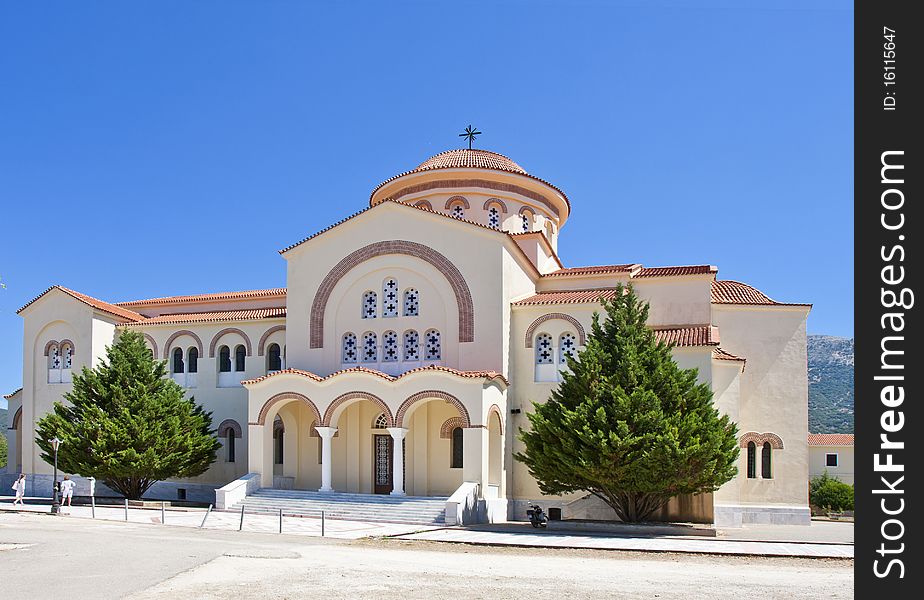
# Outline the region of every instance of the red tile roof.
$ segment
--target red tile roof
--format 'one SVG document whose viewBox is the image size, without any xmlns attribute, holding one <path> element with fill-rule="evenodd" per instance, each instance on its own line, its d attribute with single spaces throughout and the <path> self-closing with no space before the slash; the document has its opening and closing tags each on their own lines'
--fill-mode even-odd
<svg viewBox="0 0 924 600">
<path fill-rule="evenodd" d="M 715 346 L 719 345 L 719 335 L 717 327 L 709 325 L 701 325 L 697 326 L 672 327 L 668 328 L 655 328 L 654 332 L 657 340 L 680 347 Z"/>
<path fill-rule="evenodd" d="M 810 433 L 808 436 L 808 446 L 854 446 L 854 434 L 814 434 Z"/>
<path fill-rule="evenodd" d="M 707 265 L 694 265 L 690 266 L 682 266 L 652 267 L 642 268 L 631 276 L 634 278 L 663 277 L 706 274 L 715 274 L 718 270 L 717 266 Z"/>
<path fill-rule="evenodd" d="M 716 360 L 742 362 L 742 371 L 746 363 L 746 359 L 732 354 L 719 347 L 713 348 L 712 358 Z"/>
<path fill-rule="evenodd" d="M 164 315 L 148 318 L 143 321 L 127 324 L 131 326 L 138 326 L 206 322 L 249 321 L 254 321 L 266 319 L 285 318 L 286 314 L 286 308 L 280 307 L 278 308 L 252 309 L 246 310 L 175 314 Z"/>
<path fill-rule="evenodd" d="M 762 292 L 751 286 L 737 281 L 728 280 L 720 281 L 713 281 L 711 293 L 711 301 L 715 304 L 763 305 L 790 306 L 812 306 L 811 304 L 791 303 L 783 303 L 772 300 Z"/>
<path fill-rule="evenodd" d="M 244 299 L 286 298 L 286 288 L 274 288 L 272 289 L 213 293 L 205 294 L 172 296 L 130 301 L 115 303 L 116 306 L 127 307 L 139 307 L 155 305 L 218 301 Z"/>
<path fill-rule="evenodd" d="M 361 373 L 373 375 L 389 381 L 395 381 L 415 373 L 428 372 L 443 372 L 463 378 L 476 378 L 492 380 L 498 379 L 508 384 L 507 379 L 501 374 L 494 371 L 462 371 L 448 367 L 437 365 L 429 365 L 429 366 L 412 369 L 397 376 L 392 376 L 377 370 L 359 366 L 337 371 L 325 377 L 321 377 L 311 372 L 297 369 L 287 369 L 269 374 L 257 378 L 241 381 L 242 385 L 248 385 L 258 383 L 272 377 L 288 373 L 302 376 L 320 382 L 346 374 Z"/>
<path fill-rule="evenodd" d="M 564 268 L 542 275 L 542 277 L 553 277 L 576 276 L 604 274 L 621 273 L 628 273 L 642 266 L 638 264 L 620 264 L 618 265 L 609 265 L 580 267 Z"/>
<path fill-rule="evenodd" d="M 595 289 L 564 291 L 551 291 L 541 292 L 515 302 L 512 302 L 512 306 L 545 305 L 554 304 L 599 303 L 600 298 L 607 299 L 613 298 L 616 294 L 616 290 L 611 288 L 599 288 Z"/>
<path fill-rule="evenodd" d="M 41 294 L 33 299 L 17 311 L 18 314 L 51 291 L 57 289 L 79 301 L 95 309 L 130 322 L 137 322 L 146 318 L 138 313 L 69 289 L 64 287 L 55 285 L 50 287 Z"/>
<path fill-rule="evenodd" d="M 18 393 L 22 391 L 23 388 L 18 388 L 18 389 L 8 394 L 3 395 L 3 398 L 8 400 L 10 399 Z"/>
</svg>

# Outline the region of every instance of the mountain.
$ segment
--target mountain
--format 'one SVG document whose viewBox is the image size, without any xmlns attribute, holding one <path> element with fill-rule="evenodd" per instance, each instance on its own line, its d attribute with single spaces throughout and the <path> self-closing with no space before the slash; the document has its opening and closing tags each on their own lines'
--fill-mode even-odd
<svg viewBox="0 0 924 600">
<path fill-rule="evenodd" d="M 809 424 L 809 431 L 813 433 L 854 433 L 854 340 L 840 337 L 817 335 L 808 335 Z"/>
</svg>

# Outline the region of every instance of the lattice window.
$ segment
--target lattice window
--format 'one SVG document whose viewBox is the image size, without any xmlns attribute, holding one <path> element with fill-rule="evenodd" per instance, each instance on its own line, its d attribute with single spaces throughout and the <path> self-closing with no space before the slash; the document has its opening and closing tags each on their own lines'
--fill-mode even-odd
<svg viewBox="0 0 924 600">
<path fill-rule="evenodd" d="M 187 352 L 187 373 L 197 373 L 198 357 L 198 348 L 194 347 L 190 347 Z"/>
<path fill-rule="evenodd" d="M 458 219 L 462 219 L 464 216 L 464 208 L 462 204 L 457 204 L 452 207 L 450 212 L 451 216 Z"/>
<path fill-rule="evenodd" d="M 380 413 L 374 421 L 373 426 L 374 429 L 384 429 L 388 427 L 388 423 L 386 415 L 384 413 Z"/>
<path fill-rule="evenodd" d="M 377 317 L 377 294 L 373 291 L 368 291 L 363 294 L 363 305 L 362 318 L 367 319 L 372 319 Z"/>
<path fill-rule="evenodd" d="M 419 316 L 419 293 L 415 288 L 410 288 L 404 291 L 403 311 L 404 316 Z"/>
<path fill-rule="evenodd" d="M 344 334 L 342 344 L 342 363 L 356 363 L 358 355 L 357 346 L 357 338 L 355 334 L 351 332 Z"/>
<path fill-rule="evenodd" d="M 59 347 L 55 344 L 50 347 L 48 355 L 48 368 L 54 370 L 61 369 L 61 361 Z"/>
<path fill-rule="evenodd" d="M 398 285 L 395 279 L 389 278 L 383 283 L 383 298 L 382 317 L 398 317 Z"/>
<path fill-rule="evenodd" d="M 567 357 L 575 358 L 577 357 L 576 336 L 569 332 L 561 334 L 559 341 L 560 363 L 567 366 Z"/>
<path fill-rule="evenodd" d="M 552 364 L 554 360 L 554 357 L 552 345 L 552 337 L 548 334 L 542 333 L 537 336 L 535 347 L 536 347 L 536 364 Z"/>
<path fill-rule="evenodd" d="M 383 343 L 383 351 L 382 362 L 397 362 L 399 357 L 398 344 L 398 336 L 396 332 L 392 331 L 386 331 L 383 335 L 382 339 Z"/>
<path fill-rule="evenodd" d="M 368 332 L 363 335 L 363 347 L 362 362 L 376 362 L 378 359 L 378 347 L 377 334 L 373 332 Z"/>
<path fill-rule="evenodd" d="M 500 212 L 496 206 L 491 206 L 488 211 L 488 222 L 489 226 L 496 229 L 499 228 L 500 222 Z"/>
<path fill-rule="evenodd" d="M 426 360 L 441 360 L 441 350 L 440 331 L 432 329 L 425 332 L 426 350 Z"/>
<path fill-rule="evenodd" d="M 73 347 L 69 344 L 63 344 L 62 347 L 61 352 L 63 359 L 63 369 L 71 369 L 72 365 L 73 353 Z"/>
<path fill-rule="evenodd" d="M 420 359 L 419 352 L 419 335 L 417 331 L 413 330 L 409 330 L 404 333 L 404 361 L 416 361 Z"/>
<path fill-rule="evenodd" d="M 173 352 L 173 374 L 181 374 L 185 372 L 185 368 L 183 354 L 183 350 L 180 348 L 175 348 Z"/>
<path fill-rule="evenodd" d="M 524 212 L 522 215 L 522 228 L 523 232 L 530 232 L 531 228 L 530 216 Z"/>
</svg>

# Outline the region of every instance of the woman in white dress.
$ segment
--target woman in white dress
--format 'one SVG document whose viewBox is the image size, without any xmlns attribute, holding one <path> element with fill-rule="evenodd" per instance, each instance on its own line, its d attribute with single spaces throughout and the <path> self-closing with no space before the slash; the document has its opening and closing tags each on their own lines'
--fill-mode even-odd
<svg viewBox="0 0 924 600">
<path fill-rule="evenodd" d="M 26 477 L 25 474 L 20 474 L 19 478 L 13 483 L 12 488 L 15 492 L 15 499 L 13 504 L 14 506 L 18 503 L 20 506 L 24 506 L 23 498 L 25 493 L 26 481 L 25 482 Z"/>
</svg>

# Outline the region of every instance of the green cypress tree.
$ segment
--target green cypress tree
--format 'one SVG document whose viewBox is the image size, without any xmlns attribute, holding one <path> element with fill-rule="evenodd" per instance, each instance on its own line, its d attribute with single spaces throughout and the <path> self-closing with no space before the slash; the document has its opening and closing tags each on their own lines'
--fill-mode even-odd
<svg viewBox="0 0 924 600">
<path fill-rule="evenodd" d="M 53 464 L 52 439 L 56 437 L 62 441 L 58 451 L 58 467 L 64 472 L 94 477 L 131 499 L 139 499 L 156 481 L 197 476 L 205 472 L 214 461 L 220 445 L 212 428 L 211 413 L 206 411 L 191 398 L 185 398 L 183 389 L 167 376 L 165 361 L 154 360 L 140 333 L 123 330 L 113 346 L 106 348 L 107 359 L 91 370 L 85 367 L 73 379 L 73 391 L 64 395 L 67 403 L 56 402 L 53 411 L 39 420 L 36 429 L 36 443 L 41 448 L 43 461 Z"/>
<path fill-rule="evenodd" d="M 657 340 L 652 330 L 646 326 L 650 305 L 639 300 L 631 286 L 619 286 L 614 299 L 602 302 L 607 318 L 601 323 L 597 312 L 584 350 L 568 362 L 569 369 L 547 403 L 534 403 L 534 410 L 528 416 L 532 429 L 519 431 L 526 450 L 515 457 L 526 464 L 544 494 L 555 495 L 582 491 L 591 493 L 613 508 L 623 522 L 643 521 L 677 495 L 713 492 L 736 475 L 738 450 L 736 425 L 714 408 L 710 386 L 697 382 L 697 369 L 681 369 L 671 357 L 671 346 Z"/>
</svg>

